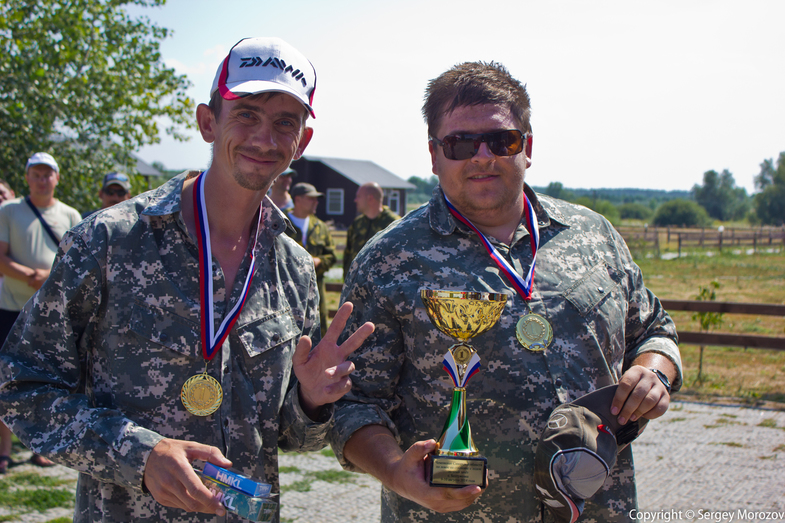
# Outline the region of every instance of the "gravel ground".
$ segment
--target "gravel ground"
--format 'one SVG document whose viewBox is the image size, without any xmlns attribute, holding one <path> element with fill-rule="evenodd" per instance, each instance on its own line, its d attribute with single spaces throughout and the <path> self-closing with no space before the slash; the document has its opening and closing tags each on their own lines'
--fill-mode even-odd
<svg viewBox="0 0 785 523">
<path fill-rule="evenodd" d="M 662 419 L 650 423 L 643 435 L 634 444 L 639 493 L 640 513 L 632 515 L 631 521 L 704 522 L 724 523 L 740 521 L 749 522 L 785 521 L 785 412 L 776 410 L 675 401 Z M 284 522 L 324 523 L 371 522 L 379 520 L 379 482 L 365 475 L 342 475 L 335 459 L 318 453 L 281 455 L 281 484 L 289 489 L 283 493 L 281 517 Z M 9 520 L 2 517 L 17 512 L 0 507 L 0 520 L 24 523 L 45 523 L 59 517 L 70 517 L 69 509 L 54 509 L 44 513 L 32 512 Z M 45 469 L 25 464 L 13 468 L 12 472 L 34 471 L 43 474 L 76 479 L 76 473 L 61 466 Z M 315 474 L 333 470 L 338 477 L 330 481 L 314 480 Z M 310 480 L 310 491 L 297 487 Z M 30 453 L 19 453 L 17 459 L 27 459 Z"/>
</svg>

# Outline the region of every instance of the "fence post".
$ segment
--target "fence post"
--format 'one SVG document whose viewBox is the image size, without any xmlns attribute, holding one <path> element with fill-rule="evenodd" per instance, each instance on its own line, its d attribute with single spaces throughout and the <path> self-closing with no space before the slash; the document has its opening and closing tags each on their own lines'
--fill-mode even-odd
<svg viewBox="0 0 785 523">
<path fill-rule="evenodd" d="M 681 257 L 681 253 L 682 241 L 681 233 L 678 233 L 678 255 L 679 259 Z"/>
<path fill-rule="evenodd" d="M 718 248 L 720 252 L 722 252 L 723 236 L 723 231 L 719 231 L 718 240 Z"/>
<path fill-rule="evenodd" d="M 656 252 L 657 258 L 660 258 L 661 254 L 660 252 L 659 235 L 655 227 L 654 241 L 654 245 Z"/>
</svg>

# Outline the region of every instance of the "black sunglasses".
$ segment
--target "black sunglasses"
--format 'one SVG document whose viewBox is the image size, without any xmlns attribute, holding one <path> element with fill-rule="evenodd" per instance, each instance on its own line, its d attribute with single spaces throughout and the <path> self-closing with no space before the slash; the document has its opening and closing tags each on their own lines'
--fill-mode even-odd
<svg viewBox="0 0 785 523">
<path fill-rule="evenodd" d="M 486 143 L 491 152 L 497 156 L 511 156 L 519 154 L 523 149 L 524 139 L 527 135 L 516 129 L 488 133 L 447 135 L 441 140 L 431 137 L 431 141 L 442 147 L 446 158 L 452 160 L 464 160 L 469 159 L 476 155 L 482 143 Z"/>
<path fill-rule="evenodd" d="M 124 196 L 128 193 L 127 192 L 124 188 L 120 187 L 116 188 L 108 188 L 103 190 L 103 193 L 109 196 L 116 196 L 120 197 Z"/>
</svg>

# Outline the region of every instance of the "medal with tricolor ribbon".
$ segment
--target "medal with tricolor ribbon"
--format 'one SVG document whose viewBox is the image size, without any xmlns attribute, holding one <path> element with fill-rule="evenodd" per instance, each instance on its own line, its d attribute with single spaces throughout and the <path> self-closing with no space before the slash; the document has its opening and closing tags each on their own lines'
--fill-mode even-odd
<svg viewBox="0 0 785 523">
<path fill-rule="evenodd" d="M 232 309 L 228 312 L 218 328 L 215 328 L 214 305 L 213 298 L 212 257 L 207 209 L 205 204 L 204 185 L 208 170 L 198 176 L 194 184 L 194 201 L 195 229 L 199 253 L 200 309 L 200 325 L 202 352 L 206 363 L 213 359 L 220 349 L 239 316 L 248 294 L 255 267 L 255 249 L 252 249 L 251 262 L 240 296 Z M 181 393 L 181 399 L 186 409 L 191 413 L 198 416 L 207 416 L 215 412 L 221 405 L 223 393 L 220 383 L 207 373 L 206 364 L 205 371 L 188 379 L 183 386 Z M 261 206 L 260 208 L 256 231 L 258 232 L 261 219 Z"/>
<path fill-rule="evenodd" d="M 521 277 L 484 234 L 453 205 L 444 194 L 445 201 L 450 212 L 456 219 L 471 229 L 477 234 L 490 257 L 523 299 L 528 302 L 532 297 L 537 250 L 539 246 L 539 232 L 536 215 L 528 198 L 524 192 L 524 214 L 529 235 L 532 254 L 532 261 L 528 272 L 525 278 Z M 540 352 L 545 350 L 552 340 L 552 328 L 545 318 L 537 314 L 530 312 L 519 319 L 516 328 L 516 336 L 521 345 L 532 352 Z"/>
</svg>

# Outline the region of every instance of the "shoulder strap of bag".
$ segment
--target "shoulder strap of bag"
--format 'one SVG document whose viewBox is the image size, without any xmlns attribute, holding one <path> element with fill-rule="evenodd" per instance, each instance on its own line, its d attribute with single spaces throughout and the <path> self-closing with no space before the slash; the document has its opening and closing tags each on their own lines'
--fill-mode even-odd
<svg viewBox="0 0 785 523">
<path fill-rule="evenodd" d="M 37 208 L 31 201 L 29 196 L 26 196 L 24 200 L 31 209 L 36 216 L 40 222 L 42 226 L 51 239 L 56 243 L 54 244 L 59 246 L 60 240 L 54 233 Z"/>
</svg>

